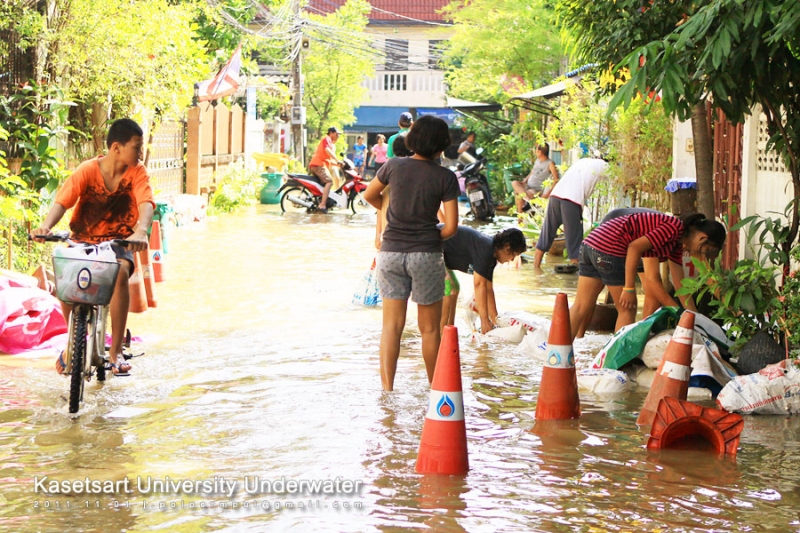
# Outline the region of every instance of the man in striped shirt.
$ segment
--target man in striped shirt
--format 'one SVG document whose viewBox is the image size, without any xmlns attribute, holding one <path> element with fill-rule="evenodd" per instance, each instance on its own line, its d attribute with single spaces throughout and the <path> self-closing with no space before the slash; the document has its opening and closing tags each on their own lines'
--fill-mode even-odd
<svg viewBox="0 0 800 533">
<path fill-rule="evenodd" d="M 573 337 L 584 331 L 594 309 L 597 298 L 605 285 L 614 301 L 618 314 L 615 330 L 634 322 L 637 308 L 635 281 L 640 261 L 643 257 L 654 257 L 662 261 L 669 260 L 670 272 L 675 290 L 680 289 L 683 276 L 682 258 L 684 249 L 691 254 L 704 254 L 713 248 L 722 249 L 726 234 L 724 226 L 718 222 L 706 219 L 702 214 L 688 215 L 682 219 L 660 213 L 640 213 L 619 217 L 603 223 L 585 239 L 580 251 L 579 278 L 575 300 L 570 312 Z M 661 284 L 648 284 L 644 287 L 659 301 L 675 302 Z M 688 297 L 680 297 L 686 309 L 694 309 L 694 305 Z"/>
</svg>

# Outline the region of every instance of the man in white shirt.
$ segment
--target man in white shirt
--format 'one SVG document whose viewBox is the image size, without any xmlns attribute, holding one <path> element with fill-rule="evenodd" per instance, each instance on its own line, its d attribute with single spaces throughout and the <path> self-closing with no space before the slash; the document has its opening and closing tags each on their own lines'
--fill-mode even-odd
<svg viewBox="0 0 800 533">
<path fill-rule="evenodd" d="M 587 198 L 590 197 L 599 178 L 606 173 L 608 166 L 607 162 L 599 158 L 585 158 L 579 160 L 570 167 L 556 184 L 552 190 L 534 256 L 534 269 L 540 268 L 544 253 L 548 251 L 552 245 L 558 230 L 563 223 L 567 251 L 570 263 L 577 265 L 581 243 L 583 238 L 582 208 Z"/>
</svg>

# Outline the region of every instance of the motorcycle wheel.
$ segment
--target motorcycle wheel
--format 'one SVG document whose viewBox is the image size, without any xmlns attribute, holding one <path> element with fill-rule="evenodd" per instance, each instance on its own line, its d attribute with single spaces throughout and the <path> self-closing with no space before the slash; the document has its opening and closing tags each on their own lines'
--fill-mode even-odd
<svg viewBox="0 0 800 533">
<path fill-rule="evenodd" d="M 307 190 L 301 187 L 291 187 L 285 191 L 281 197 L 280 205 L 281 205 L 282 212 L 296 212 L 303 210 L 307 212 L 309 208 L 295 203 L 290 200 L 291 197 L 298 199 L 311 204 L 315 206 L 314 196 Z"/>
<path fill-rule="evenodd" d="M 365 200 L 363 196 L 363 192 L 358 192 L 352 191 L 350 197 L 350 207 L 354 215 L 355 214 L 368 214 L 376 212 L 375 208 Z"/>
</svg>

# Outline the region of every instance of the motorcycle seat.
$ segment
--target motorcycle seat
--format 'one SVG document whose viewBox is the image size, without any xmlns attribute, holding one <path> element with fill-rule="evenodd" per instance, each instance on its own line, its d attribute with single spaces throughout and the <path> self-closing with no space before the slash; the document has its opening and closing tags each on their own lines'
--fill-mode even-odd
<svg viewBox="0 0 800 533">
<path fill-rule="evenodd" d="M 322 184 L 319 178 L 313 175 L 307 174 L 289 174 L 289 177 L 294 178 L 308 180 L 315 182 L 321 185 Z"/>
</svg>

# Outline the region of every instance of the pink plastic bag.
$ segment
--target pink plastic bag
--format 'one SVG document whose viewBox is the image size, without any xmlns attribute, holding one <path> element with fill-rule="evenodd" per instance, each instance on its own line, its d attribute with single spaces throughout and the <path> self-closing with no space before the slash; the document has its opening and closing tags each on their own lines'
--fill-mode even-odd
<svg viewBox="0 0 800 533">
<path fill-rule="evenodd" d="M 35 287 L 30 287 L 4 276 L 0 276 L 0 353 L 13 354 L 46 347 L 59 336 L 67 333 L 68 329 L 62 313 L 59 301 L 47 292 Z"/>
</svg>

